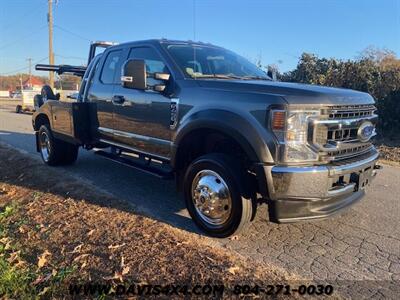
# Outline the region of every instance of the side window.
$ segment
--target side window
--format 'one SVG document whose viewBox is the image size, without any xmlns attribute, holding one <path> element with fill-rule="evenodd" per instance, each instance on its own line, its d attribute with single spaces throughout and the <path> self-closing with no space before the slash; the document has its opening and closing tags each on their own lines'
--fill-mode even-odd
<svg viewBox="0 0 400 300">
<path fill-rule="evenodd" d="M 86 81 L 87 88 L 86 88 L 88 91 L 93 84 L 94 79 L 96 75 L 97 73 L 98 75 L 99 69 L 98 71 L 99 67 L 100 63 L 99 64 L 100 59 L 97 59 L 97 61 L 95 57 L 96 62 L 95 60 L 93 63 L 94 63 L 92 73 L 91 72 L 90 77 L 87 78 L 87 83 Z"/>
<path fill-rule="evenodd" d="M 105 84 L 112 84 L 119 83 L 120 79 L 120 76 L 116 76 L 118 72 L 115 71 L 120 70 L 121 64 L 121 58 L 122 50 L 116 50 L 108 53 L 107 57 L 103 66 L 100 78 L 100 81 Z"/>
<path fill-rule="evenodd" d="M 129 55 L 129 59 L 142 59 L 144 60 L 146 64 L 146 68 L 147 72 L 152 73 L 158 72 L 163 73 L 169 73 L 169 72 L 161 57 L 159 55 L 153 48 L 147 47 L 139 47 L 137 48 L 132 48 L 130 51 Z"/>
</svg>

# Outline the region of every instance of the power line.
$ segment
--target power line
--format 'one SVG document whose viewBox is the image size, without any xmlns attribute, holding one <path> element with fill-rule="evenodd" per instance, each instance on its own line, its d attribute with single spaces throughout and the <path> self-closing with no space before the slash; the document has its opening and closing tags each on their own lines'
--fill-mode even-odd
<svg viewBox="0 0 400 300">
<path fill-rule="evenodd" d="M 72 56 L 67 56 L 59 54 L 55 54 L 55 56 L 60 57 L 66 59 L 71 59 L 82 60 L 86 60 L 88 59 L 84 57 Z"/>
<path fill-rule="evenodd" d="M 26 20 L 28 16 L 38 13 L 44 7 L 41 7 L 40 5 L 33 10 L 30 9 L 24 13 L 20 16 L 18 17 L 17 15 L 18 20 Z M 8 29 L 15 26 L 15 19 L 14 17 L 14 21 L 2 27 L 3 32 Z"/>
<path fill-rule="evenodd" d="M 54 27 L 69 34 L 79 38 L 90 42 L 91 40 L 87 38 L 73 32 L 58 25 L 54 24 Z"/>
<path fill-rule="evenodd" d="M 40 32 L 40 31 L 46 27 L 48 26 L 46 25 L 45 25 L 41 27 L 36 31 L 33 31 L 35 32 L 28 34 L 30 35 L 25 35 L 22 37 L 0 47 L 0 50 L 2 50 L 17 43 L 23 41 L 21 40 L 26 40 L 26 39 L 31 37 L 35 35 Z"/>
<path fill-rule="evenodd" d="M 4 73 L 0 73 L 0 75 L 8 75 L 16 73 L 21 71 L 26 70 L 30 68 L 29 66 L 25 66 L 25 67 L 13 70 L 13 71 L 6 72 Z M 34 62 L 34 63 L 31 64 L 34 65 L 39 63 L 43 61 L 48 59 L 48 57 L 46 57 L 44 58 Z"/>
</svg>

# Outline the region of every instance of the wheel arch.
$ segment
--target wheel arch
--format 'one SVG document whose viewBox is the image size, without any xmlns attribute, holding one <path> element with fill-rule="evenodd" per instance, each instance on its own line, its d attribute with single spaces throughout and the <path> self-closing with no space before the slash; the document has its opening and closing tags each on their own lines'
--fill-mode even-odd
<svg viewBox="0 0 400 300">
<path fill-rule="evenodd" d="M 173 145 L 174 145 L 171 157 L 171 164 L 174 168 L 178 166 L 179 159 L 182 154 L 182 145 L 184 145 L 185 140 L 190 139 L 191 136 L 195 136 L 198 132 L 205 131 L 220 133 L 230 138 L 239 144 L 249 159 L 254 163 L 272 160 L 272 156 L 265 142 L 254 125 L 244 117 L 232 112 L 216 109 L 214 110 L 208 110 L 195 113 L 185 119 L 178 128 L 173 137 Z"/>
<path fill-rule="evenodd" d="M 182 173 L 181 171 L 185 169 L 188 152 L 185 148 L 185 141 L 190 140 L 190 137 L 196 137 L 196 133 L 200 131 L 208 131 L 221 133 L 238 143 L 238 144 L 245 154 L 250 160 L 252 165 L 250 169 L 255 175 L 256 183 L 258 185 L 257 189 L 264 198 L 269 198 L 266 175 L 262 166 L 266 163 L 273 163 L 274 161 L 270 148 L 274 146 L 273 140 L 269 133 L 266 129 L 260 130 L 259 127 L 263 126 L 254 119 L 254 123 L 244 117 L 233 112 L 221 110 L 204 110 L 193 114 L 185 118 L 173 135 L 173 146 L 171 156 L 171 165 L 176 172 L 176 182 L 178 190 L 180 189 L 180 181 Z M 182 159 L 184 163 L 182 166 Z"/>
<path fill-rule="evenodd" d="M 46 124 L 50 125 L 50 119 L 46 113 L 38 113 L 33 119 L 33 127 L 35 131 L 37 131 L 39 130 L 41 126 Z"/>
</svg>

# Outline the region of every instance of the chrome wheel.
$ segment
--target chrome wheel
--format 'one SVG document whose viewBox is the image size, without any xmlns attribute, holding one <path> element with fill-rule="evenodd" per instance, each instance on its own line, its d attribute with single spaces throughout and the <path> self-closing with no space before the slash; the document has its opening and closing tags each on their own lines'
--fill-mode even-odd
<svg viewBox="0 0 400 300">
<path fill-rule="evenodd" d="M 219 227 L 226 223 L 231 214 L 232 208 L 232 198 L 228 186 L 219 174 L 211 170 L 203 170 L 198 172 L 194 178 L 192 184 L 192 200 L 196 211 L 202 220 L 213 226 Z"/>
<path fill-rule="evenodd" d="M 43 159 L 46 163 L 49 159 L 51 149 L 50 144 L 50 139 L 46 132 L 42 132 L 40 135 L 40 151 Z"/>
</svg>

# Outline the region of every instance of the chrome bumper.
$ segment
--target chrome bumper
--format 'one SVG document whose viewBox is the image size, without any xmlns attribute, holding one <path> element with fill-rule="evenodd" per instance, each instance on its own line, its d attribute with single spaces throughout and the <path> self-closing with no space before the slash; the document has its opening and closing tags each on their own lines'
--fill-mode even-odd
<svg viewBox="0 0 400 300">
<path fill-rule="evenodd" d="M 268 179 L 268 187 L 270 199 L 270 219 L 279 222 L 288 222 L 305 219 L 318 218 L 326 217 L 344 208 L 349 206 L 361 198 L 364 194 L 364 189 L 376 175 L 376 165 L 379 155 L 375 149 L 369 156 L 363 159 L 349 163 L 304 167 L 276 166 L 267 166 L 263 167 Z"/>
</svg>

